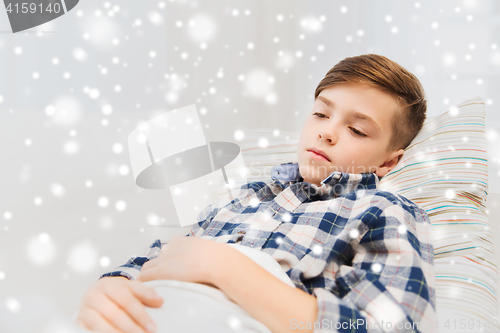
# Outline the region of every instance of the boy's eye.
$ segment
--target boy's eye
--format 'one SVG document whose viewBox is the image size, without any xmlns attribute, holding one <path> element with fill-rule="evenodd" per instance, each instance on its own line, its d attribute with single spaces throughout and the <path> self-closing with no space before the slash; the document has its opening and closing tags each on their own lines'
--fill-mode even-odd
<svg viewBox="0 0 500 333">
<path fill-rule="evenodd" d="M 327 116 L 321 113 L 315 112 L 317 113 L 312 114 L 315 115 L 319 116 L 317 117 L 323 118 Z"/>
<path fill-rule="evenodd" d="M 350 127 L 351 130 L 357 135 L 364 137 L 368 136 L 367 135 L 361 132 L 354 128 Z"/>
<path fill-rule="evenodd" d="M 367 137 L 367 135 L 363 133 L 352 127 L 349 127 L 355 134 L 356 135 L 363 137 Z M 312 114 L 320 118 L 323 118 L 327 117 L 327 116 L 321 113 L 316 112 L 316 113 Z"/>
</svg>

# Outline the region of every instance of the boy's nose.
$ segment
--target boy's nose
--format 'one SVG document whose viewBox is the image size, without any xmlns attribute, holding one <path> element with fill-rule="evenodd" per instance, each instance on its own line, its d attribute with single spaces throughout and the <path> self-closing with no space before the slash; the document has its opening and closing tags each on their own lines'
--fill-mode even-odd
<svg viewBox="0 0 500 333">
<path fill-rule="evenodd" d="M 338 140 L 338 135 L 339 131 L 341 128 L 341 123 L 337 120 L 332 119 L 332 120 L 327 123 L 323 124 L 323 126 L 320 130 L 319 132 L 320 138 L 321 138 L 327 141 L 332 144 L 336 144 Z"/>
<path fill-rule="evenodd" d="M 329 143 L 333 144 L 337 144 L 336 143 L 338 139 L 336 134 L 325 131 L 324 131 L 319 134 L 319 138 L 325 140 Z"/>
</svg>

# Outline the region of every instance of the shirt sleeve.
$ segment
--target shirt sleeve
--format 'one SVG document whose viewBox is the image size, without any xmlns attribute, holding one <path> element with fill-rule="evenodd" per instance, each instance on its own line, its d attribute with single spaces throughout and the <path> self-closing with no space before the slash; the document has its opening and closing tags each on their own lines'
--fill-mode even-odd
<svg viewBox="0 0 500 333">
<path fill-rule="evenodd" d="M 135 280 L 139 275 L 143 265 L 150 260 L 157 257 L 161 249 L 162 244 L 159 238 L 151 244 L 149 248 L 143 256 L 133 257 L 127 261 L 127 263 L 116 268 L 112 271 L 108 273 L 102 274 L 98 279 L 108 276 L 121 276 L 125 277 L 130 280 Z"/>
<path fill-rule="evenodd" d="M 353 252 L 352 266 L 346 265 L 336 266 L 332 263 L 329 267 L 335 272 L 334 288 L 313 288 L 313 294 L 317 297 L 318 313 L 313 333 L 327 332 L 437 332 L 437 324 L 435 305 L 432 235 L 431 223 L 424 210 L 401 203 L 395 203 L 382 210 L 367 222 L 363 222 L 358 225 L 359 236 L 351 241 Z"/>
</svg>

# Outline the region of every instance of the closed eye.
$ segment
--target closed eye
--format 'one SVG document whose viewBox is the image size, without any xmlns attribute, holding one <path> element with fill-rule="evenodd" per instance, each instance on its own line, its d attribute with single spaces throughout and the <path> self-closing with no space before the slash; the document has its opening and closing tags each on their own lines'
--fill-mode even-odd
<svg viewBox="0 0 500 333">
<path fill-rule="evenodd" d="M 356 135 L 362 137 L 367 137 L 367 135 L 363 133 L 352 127 L 350 127 L 351 131 Z M 327 116 L 321 113 L 316 112 L 316 113 L 312 114 L 320 118 L 324 118 L 327 117 Z"/>
<path fill-rule="evenodd" d="M 349 128 L 355 133 L 355 134 L 363 137 L 367 137 L 367 135 L 363 133 L 352 127 Z"/>
<path fill-rule="evenodd" d="M 323 118 L 327 116 L 321 113 L 316 113 L 318 112 L 314 113 L 313 115 L 317 115 L 319 118 Z"/>
</svg>

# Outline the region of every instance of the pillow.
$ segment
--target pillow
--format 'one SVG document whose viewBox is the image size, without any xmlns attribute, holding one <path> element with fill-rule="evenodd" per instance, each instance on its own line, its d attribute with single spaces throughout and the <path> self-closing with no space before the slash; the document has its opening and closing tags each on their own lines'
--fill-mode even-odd
<svg viewBox="0 0 500 333">
<path fill-rule="evenodd" d="M 478 96 L 465 101 L 436 117 L 428 117 L 422 129 L 407 148 L 398 165 L 388 174 L 380 180 L 379 189 L 401 194 L 426 210 L 432 223 L 434 242 L 436 289 L 436 307 L 441 327 L 447 319 L 445 314 L 452 313 L 458 317 L 475 321 L 473 332 L 479 330 L 479 322 L 484 332 L 493 331 L 491 327 L 492 318 L 496 318 L 498 305 L 496 297 L 497 266 L 493 257 L 493 240 L 485 209 L 488 187 L 488 172 L 485 129 L 485 102 Z M 247 170 L 246 178 L 234 179 L 236 187 L 252 181 L 271 181 L 270 173 L 273 166 L 282 163 L 297 162 L 296 152 L 300 133 L 279 131 L 265 128 L 251 129 L 240 128 L 246 136 L 239 144 Z M 224 194 L 224 180 L 220 179 L 220 195 Z M 490 322 L 490 328 L 482 326 Z M 454 328 L 451 322 L 447 328 Z"/>
<path fill-rule="evenodd" d="M 406 150 L 403 158 L 393 170 L 381 180 L 379 189 L 394 191 L 408 198 L 426 210 L 432 223 L 434 242 L 436 289 L 436 304 L 439 316 L 440 309 L 449 311 L 463 318 L 476 320 L 475 331 L 479 331 L 478 319 L 482 323 L 489 322 L 497 316 L 498 306 L 496 295 L 497 268 L 493 255 L 493 238 L 486 212 L 486 203 L 488 187 L 488 167 L 486 146 L 485 123 L 486 112 L 484 101 L 478 96 L 461 103 L 439 116 L 430 118 Z"/>
</svg>

